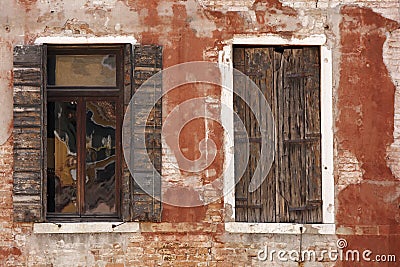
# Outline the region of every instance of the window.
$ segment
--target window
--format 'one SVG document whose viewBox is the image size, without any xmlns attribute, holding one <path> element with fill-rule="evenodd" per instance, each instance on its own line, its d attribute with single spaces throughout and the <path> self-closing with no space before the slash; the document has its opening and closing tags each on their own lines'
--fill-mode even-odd
<svg viewBox="0 0 400 267">
<path fill-rule="evenodd" d="M 162 62 L 162 47 L 155 45 L 107 44 L 104 40 L 92 45 L 61 45 L 57 37 L 57 44 L 28 45 L 14 47 L 14 145 L 13 204 L 15 221 L 34 222 L 56 221 L 61 222 L 99 221 L 161 221 L 161 202 L 144 192 L 136 182 L 134 178 L 146 176 L 149 187 L 159 191 L 151 192 L 152 196 L 160 195 L 160 188 L 151 185 L 160 183 L 154 172 L 135 168 L 131 173 L 127 168 L 122 153 L 121 137 L 123 116 L 135 91 L 150 77 L 161 70 Z M 162 101 L 151 107 L 155 111 L 148 118 L 142 113 L 134 113 L 135 121 L 145 121 L 146 147 L 134 152 L 133 156 L 147 152 L 157 171 L 161 172 L 161 143 L 160 138 Z M 159 86 L 146 89 L 153 94 L 162 90 Z M 147 151 L 151 143 L 151 152 Z"/>
<path fill-rule="evenodd" d="M 250 155 L 246 170 L 242 177 L 235 177 L 235 222 L 287 223 L 323 223 L 322 206 L 322 176 L 321 153 L 321 73 L 320 46 L 242 46 L 238 45 L 233 47 L 233 66 L 249 77 L 260 88 L 272 110 L 275 124 L 275 159 L 268 175 L 259 188 L 253 192 L 249 192 L 248 188 L 257 164 L 263 164 L 259 162 L 260 150 L 260 139 L 261 135 L 258 123 L 250 109 L 239 96 L 234 95 L 233 108 L 245 125 L 249 141 L 249 146 Z M 242 145 L 240 133 L 235 132 L 235 167 L 243 163 L 238 161 L 238 154 L 245 150 Z M 257 103 L 256 94 L 249 93 L 251 103 Z M 234 78 L 232 86 L 246 86 Z"/>
<path fill-rule="evenodd" d="M 45 89 L 47 97 L 47 137 L 45 143 L 47 147 L 47 218 L 52 220 L 62 218 L 77 219 L 81 220 L 84 218 L 92 220 L 96 218 L 119 219 L 121 211 L 120 202 L 121 158 L 121 135 L 123 92 L 122 70 L 123 66 L 123 46 L 77 46 L 73 47 L 59 46 L 47 46 L 47 85 Z"/>
</svg>

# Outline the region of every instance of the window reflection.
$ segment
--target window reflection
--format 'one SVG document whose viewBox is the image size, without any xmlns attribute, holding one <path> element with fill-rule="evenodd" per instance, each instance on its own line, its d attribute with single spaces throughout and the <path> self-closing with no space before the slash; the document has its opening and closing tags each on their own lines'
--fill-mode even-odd
<svg viewBox="0 0 400 267">
<path fill-rule="evenodd" d="M 48 55 L 48 84 L 58 86 L 116 86 L 116 56 L 112 54 L 107 55 Z"/>
<path fill-rule="evenodd" d="M 48 158 L 47 162 L 48 172 L 48 212 L 73 213 L 77 213 L 76 196 L 77 168 L 77 162 L 76 131 L 77 127 L 76 122 L 76 114 L 77 106 L 76 102 L 48 102 L 47 144 Z"/>
<path fill-rule="evenodd" d="M 91 214 L 100 213 L 115 213 L 116 209 L 115 202 L 115 167 L 116 161 L 115 146 L 116 142 L 115 137 L 116 122 L 115 103 L 102 101 L 87 102 L 86 107 L 86 170 L 85 193 L 85 200 L 86 212 Z"/>
</svg>

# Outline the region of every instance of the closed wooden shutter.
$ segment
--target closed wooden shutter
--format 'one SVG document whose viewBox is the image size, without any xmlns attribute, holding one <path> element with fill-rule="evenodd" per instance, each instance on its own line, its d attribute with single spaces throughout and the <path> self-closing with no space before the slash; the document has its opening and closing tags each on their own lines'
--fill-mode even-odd
<svg viewBox="0 0 400 267">
<path fill-rule="evenodd" d="M 134 120 L 132 124 L 132 129 L 134 140 L 137 140 L 143 131 L 145 132 L 145 147 L 139 142 L 133 142 L 134 149 L 130 159 L 133 172 L 133 193 L 132 212 L 134 220 L 145 221 L 161 221 L 161 181 L 160 177 L 154 170 L 161 174 L 161 137 L 162 115 L 162 106 L 161 99 L 153 106 L 153 101 L 149 101 L 149 104 L 143 103 L 134 103 L 131 107 L 132 116 Z M 133 88 L 135 92 L 147 79 L 162 69 L 162 47 L 154 45 L 139 45 L 134 47 L 133 64 L 133 71 L 134 75 Z M 154 100 L 163 93 L 160 84 L 156 85 L 152 84 L 142 88 L 149 98 Z M 154 169 L 147 165 L 143 164 L 148 155 L 154 167 Z M 152 110 L 148 118 L 141 110 Z M 140 186 L 135 180 L 141 180 Z M 145 125 L 143 130 L 141 125 Z"/>
<path fill-rule="evenodd" d="M 249 108 L 238 96 L 234 95 L 234 109 L 245 124 L 250 144 L 250 158 L 243 177 L 235 177 L 238 181 L 236 188 L 236 221 L 257 222 L 281 222 L 318 223 L 322 222 L 321 167 L 320 102 L 320 66 L 319 47 L 234 47 L 234 67 L 241 71 L 259 86 L 270 106 L 275 120 L 277 144 L 274 163 L 267 177 L 259 189 L 253 192 L 249 192 L 248 185 L 256 167 L 259 163 L 260 139 L 259 125 Z M 235 154 L 242 151 L 240 139 L 245 135 L 235 132 Z M 251 106 L 257 107 L 258 100 L 254 93 L 248 92 Z M 247 85 L 241 79 L 234 79 L 234 87 Z M 235 165 L 244 164 L 235 160 Z"/>
<path fill-rule="evenodd" d="M 249 192 L 249 183 L 255 172 L 260 157 L 261 141 L 261 135 L 258 122 L 250 108 L 239 96 L 234 95 L 234 110 L 245 125 L 247 133 L 239 133 L 235 130 L 235 156 L 245 150 L 245 143 L 243 139 L 249 137 L 249 160 L 243 177 L 236 177 L 238 181 L 236 188 L 236 221 L 255 222 L 271 222 L 275 220 L 275 213 L 273 208 L 275 205 L 275 185 L 274 176 L 275 166 L 273 166 L 271 171 L 260 187 L 253 192 Z M 273 49 L 267 48 L 234 48 L 234 67 L 248 76 L 262 91 L 268 103 L 273 104 L 274 95 L 273 82 L 270 78 L 273 74 Z M 262 112 L 259 108 L 259 100 L 256 94 L 250 91 L 251 89 L 250 81 L 239 77 L 234 77 L 235 87 L 245 87 L 246 96 L 253 108 L 254 112 Z M 235 157 L 235 160 L 236 172 L 244 167 L 245 162 L 238 162 L 237 159 L 241 157 Z M 260 179 L 263 177 L 255 177 L 255 179 Z M 270 110 L 274 110 L 272 106 Z"/>
<path fill-rule="evenodd" d="M 44 166 L 43 167 L 44 151 L 41 137 L 44 130 L 44 108 L 42 104 L 44 99 L 42 81 L 42 54 L 44 50 L 42 46 L 18 46 L 14 48 L 14 124 L 13 134 L 14 140 L 14 161 L 13 184 L 13 201 L 14 217 L 15 221 L 24 222 L 38 222 L 43 221 L 44 217 L 42 181 Z"/>
</svg>

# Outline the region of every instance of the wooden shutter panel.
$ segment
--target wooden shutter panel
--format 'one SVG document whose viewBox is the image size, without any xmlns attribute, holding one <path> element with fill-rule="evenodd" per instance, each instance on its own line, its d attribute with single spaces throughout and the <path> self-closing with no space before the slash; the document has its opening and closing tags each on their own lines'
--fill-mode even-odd
<svg viewBox="0 0 400 267">
<path fill-rule="evenodd" d="M 321 166 L 320 105 L 320 80 L 319 47 L 304 47 L 302 48 L 287 48 L 282 51 L 278 51 L 279 65 L 275 67 L 278 71 L 277 77 L 279 77 L 277 86 L 278 100 L 278 145 L 279 149 L 278 156 L 278 204 L 278 222 L 314 223 L 322 222 Z"/>
<path fill-rule="evenodd" d="M 14 66 L 13 70 L 14 76 L 14 126 L 13 130 L 14 144 L 13 201 L 14 217 L 15 221 L 24 222 L 38 222 L 43 221 L 44 217 L 42 186 L 44 172 L 43 163 L 43 150 L 41 134 L 44 129 L 43 121 L 44 107 L 43 105 L 44 101 L 42 75 L 42 56 L 43 46 L 18 46 L 14 48 Z"/>
<path fill-rule="evenodd" d="M 252 222 L 283 222 L 316 223 L 322 222 L 321 163 L 320 108 L 320 68 L 319 47 L 234 47 L 234 67 L 245 74 L 256 84 L 263 93 L 271 108 L 275 121 L 277 143 L 274 163 L 267 177 L 259 189 L 253 192 L 249 192 L 248 187 L 256 167 L 259 162 L 260 145 L 259 141 L 260 137 L 259 127 L 249 107 L 238 96 L 234 94 L 234 109 L 244 123 L 249 137 L 250 149 L 250 158 L 243 177 L 235 177 L 237 182 L 235 190 L 235 221 Z M 246 138 L 246 134 L 235 131 L 235 171 L 244 164 L 237 155 L 245 150 L 242 139 Z M 234 88 L 249 88 L 248 83 L 242 78 L 234 77 Z M 248 90 L 248 97 L 253 107 L 257 107 L 258 99 Z M 258 179 L 263 177 L 254 177 Z"/>
<path fill-rule="evenodd" d="M 133 200 L 132 190 L 132 186 L 133 180 L 131 174 L 124 159 L 122 165 L 123 166 L 121 186 L 121 192 L 122 196 L 121 201 L 122 206 L 121 209 L 122 217 L 123 221 L 128 221 L 132 220 L 131 208 L 131 204 Z M 133 62 L 132 45 L 127 43 L 124 47 L 124 102 L 124 112 L 126 111 L 130 102 L 131 98 L 133 94 Z"/>
<path fill-rule="evenodd" d="M 135 121 L 132 128 L 134 137 L 139 136 L 142 131 L 145 131 L 145 141 L 146 147 L 135 146 L 133 151 L 133 161 L 131 160 L 133 167 L 133 177 L 132 196 L 133 194 L 132 208 L 133 220 L 146 221 L 154 221 L 156 222 L 161 220 L 161 202 L 159 201 L 161 196 L 161 181 L 158 176 L 153 170 L 141 164 L 143 161 L 141 158 L 148 156 L 151 160 L 155 169 L 161 174 L 161 137 L 162 115 L 162 104 L 160 99 L 156 104 L 143 107 L 144 103 L 135 103 L 131 107 L 132 115 Z M 138 45 L 134 47 L 133 60 L 133 72 L 134 76 L 133 87 L 134 91 L 140 87 L 147 79 L 158 72 L 162 70 L 162 47 L 154 45 Z M 154 86 L 149 85 L 143 88 L 150 97 L 156 97 L 162 94 L 162 90 L 160 85 Z M 146 193 L 135 181 L 135 179 L 146 180 L 146 191 L 151 191 L 152 196 L 157 196 L 157 199 Z M 137 110 L 148 109 L 152 109 L 148 118 Z M 138 126 L 141 122 L 145 122 L 145 129 Z"/>
<path fill-rule="evenodd" d="M 267 122 L 258 122 L 250 108 L 238 95 L 234 95 L 234 108 L 240 119 L 244 122 L 248 134 L 235 131 L 235 156 L 246 150 L 243 139 L 249 137 L 249 161 L 243 177 L 236 177 L 238 180 L 235 193 L 236 221 L 255 222 L 275 222 L 275 185 L 274 178 L 275 166 L 273 165 L 271 170 L 268 175 L 259 188 L 253 192 L 249 192 L 249 184 L 252 177 L 259 162 L 261 146 L 261 136 L 259 124 Z M 273 48 L 254 48 L 234 47 L 234 67 L 249 77 L 259 88 L 263 93 L 272 110 L 274 109 L 273 66 Z M 240 77 L 234 77 L 234 88 L 244 87 L 254 111 L 259 113 L 259 100 L 256 94 L 250 91 L 249 81 Z M 235 159 L 236 173 L 238 169 L 243 168 L 244 163 L 239 161 L 237 156 Z M 254 179 L 261 179 L 264 177 L 254 177 Z"/>
</svg>

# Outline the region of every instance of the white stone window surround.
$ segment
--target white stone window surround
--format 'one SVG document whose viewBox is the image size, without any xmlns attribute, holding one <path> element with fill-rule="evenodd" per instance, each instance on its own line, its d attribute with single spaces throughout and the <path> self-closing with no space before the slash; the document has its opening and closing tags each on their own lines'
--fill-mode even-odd
<svg viewBox="0 0 400 267">
<path fill-rule="evenodd" d="M 38 234 L 66 234 L 89 233 L 134 233 L 140 231 L 140 226 L 138 222 L 84 222 L 70 223 L 56 222 L 54 223 L 34 223 L 33 228 L 33 233 Z"/>
<path fill-rule="evenodd" d="M 297 45 L 301 46 L 310 45 L 315 45 L 320 46 L 321 58 L 321 138 L 322 188 L 323 212 L 323 222 L 319 224 L 274 223 L 257 223 L 235 222 L 234 164 L 229 164 L 229 161 L 234 159 L 234 148 L 233 138 L 226 134 L 230 131 L 225 131 L 224 142 L 225 159 L 224 184 L 224 199 L 226 215 L 225 224 L 225 229 L 227 232 L 240 233 L 269 233 L 292 234 L 306 233 L 317 234 L 335 234 L 334 200 L 333 147 L 333 124 L 332 81 L 332 53 L 326 42 L 326 36 L 322 34 L 307 36 L 303 38 L 295 38 L 287 39 L 277 35 L 269 34 L 253 36 L 243 35 L 237 35 L 231 40 L 227 44 L 219 54 L 219 63 L 230 65 L 230 71 L 221 71 L 222 75 L 222 82 L 225 88 L 233 88 L 233 75 L 232 71 L 233 65 L 232 45 Z M 233 94 L 229 90 L 222 88 L 221 102 L 233 111 Z M 222 120 L 229 127 L 233 128 L 233 117 L 232 113 L 226 114 L 221 114 Z"/>
<path fill-rule="evenodd" d="M 140 231 L 139 222 L 129 222 L 125 223 L 119 222 L 88 222 L 68 223 L 58 222 L 56 223 L 34 223 L 33 228 L 33 233 L 40 234 L 58 233 L 62 234 L 69 233 L 113 233 L 131 233 Z M 137 40 L 133 37 L 127 36 L 115 36 L 93 37 L 80 37 L 58 36 L 51 36 L 47 37 L 40 37 L 35 40 L 34 44 L 38 45 L 47 44 L 132 44 L 133 49 L 133 45 L 137 44 Z"/>
</svg>

